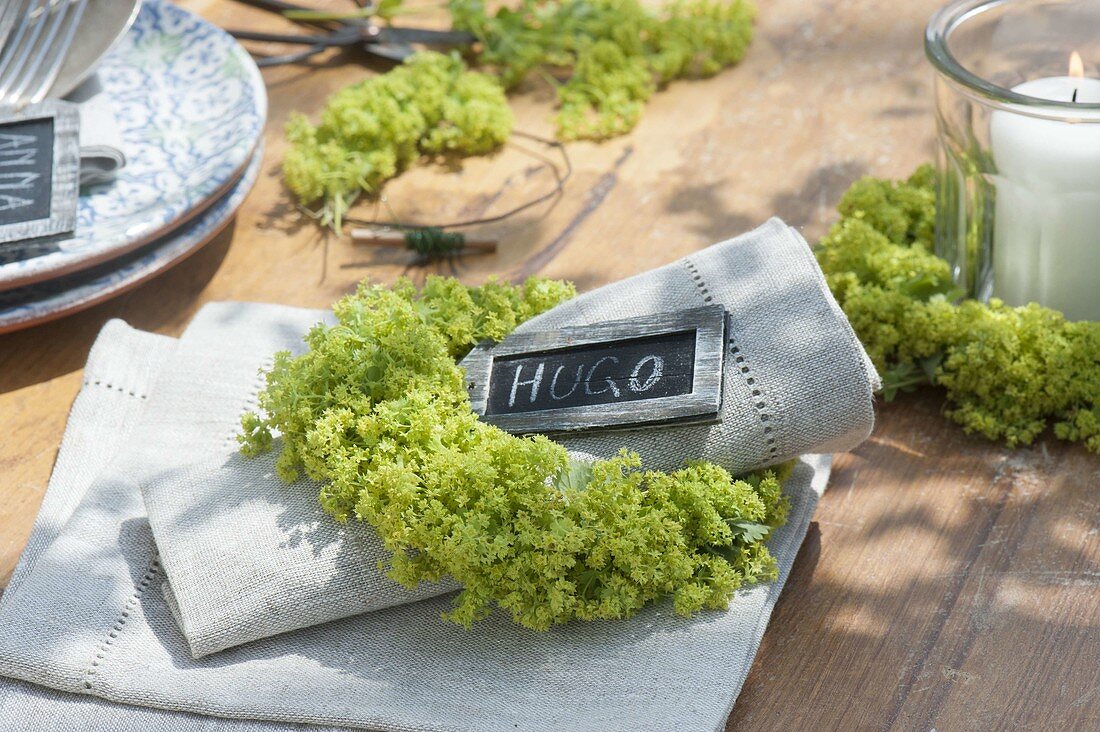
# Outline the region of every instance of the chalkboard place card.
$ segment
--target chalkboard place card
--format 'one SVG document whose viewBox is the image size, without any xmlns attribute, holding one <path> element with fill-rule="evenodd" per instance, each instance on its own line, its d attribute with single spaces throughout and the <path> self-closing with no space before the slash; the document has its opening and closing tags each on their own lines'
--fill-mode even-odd
<svg viewBox="0 0 1100 732">
<path fill-rule="evenodd" d="M 56 235 L 72 231 L 75 227 L 79 184 L 79 113 L 76 105 L 54 100 L 50 100 L 18 110 L 0 108 L 0 243 Z"/>
<path fill-rule="evenodd" d="M 466 373 L 473 410 L 485 420 L 515 434 L 564 432 L 597 428 L 632 428 L 662 424 L 716 420 L 722 397 L 722 371 L 725 349 L 726 311 L 720 304 L 652 316 L 537 332 L 513 334 L 500 343 L 479 344 L 460 364 Z"/>
</svg>

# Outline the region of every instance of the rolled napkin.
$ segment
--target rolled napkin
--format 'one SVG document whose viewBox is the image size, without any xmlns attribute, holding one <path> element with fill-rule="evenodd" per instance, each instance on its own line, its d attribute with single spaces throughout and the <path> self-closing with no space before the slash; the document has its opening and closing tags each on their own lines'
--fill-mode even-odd
<svg viewBox="0 0 1100 732">
<path fill-rule="evenodd" d="M 173 582 L 162 585 L 165 598 L 195 659 L 242 643 L 360 613 L 378 610 L 458 590 L 454 582 L 424 583 L 410 591 L 384 575 L 378 564 L 390 556 L 373 530 L 361 524 L 339 525 L 320 510 L 317 500 L 320 485 L 304 479 L 290 486 L 274 476 L 275 451 L 252 459 L 233 454 L 159 474 L 142 487 L 163 567 Z"/>
<path fill-rule="evenodd" d="M 830 471 L 828 457 L 804 457 L 784 487 L 792 502 L 788 521 L 768 542 L 778 564 L 778 580 L 739 591 L 726 612 L 709 612 L 688 620 L 674 615 L 669 603 L 654 604 L 627 621 L 573 624 L 544 633 L 525 630 L 498 612 L 469 631 L 439 620 L 448 598 L 412 603 L 262 640 L 202 660 L 192 660 L 161 594 L 164 577 L 136 485 L 175 460 L 173 450 L 216 449 L 231 435 L 210 431 L 198 445 L 174 428 L 173 410 L 184 410 L 183 420 L 203 420 L 200 407 L 162 398 L 160 388 L 199 336 L 250 349 L 277 332 L 296 333 L 312 312 L 276 307 L 220 305 L 203 309 L 181 342 L 135 331 L 116 320 L 105 327 L 95 345 L 42 508 L 19 566 L 0 602 L 0 677 L 0 729 L 138 732 L 154 729 L 182 732 L 295 732 L 352 727 L 397 732 L 604 731 L 613 730 L 709 732 L 722 728 L 744 680 Z M 218 366 L 232 366 L 236 359 L 221 357 L 191 371 L 193 393 L 224 389 Z"/>
<path fill-rule="evenodd" d="M 873 426 L 873 393 L 880 385 L 878 375 L 826 283 L 808 244 L 796 231 L 775 217 L 750 233 L 706 249 L 667 266 L 608 285 L 582 295 L 517 327 L 517 334 L 641 316 L 712 304 L 725 305 L 729 318 L 719 422 L 617 432 L 593 431 L 558 439 L 568 448 L 607 459 L 624 447 L 638 452 L 647 468 L 673 471 L 687 459 L 703 459 L 717 464 L 736 474 L 790 459 L 801 454 L 844 452 L 866 439 Z"/>
<path fill-rule="evenodd" d="M 79 105 L 80 123 L 79 143 L 80 147 L 80 187 L 111 183 L 126 164 L 122 136 L 111 105 L 112 101 L 103 89 L 97 76 L 93 75 L 69 95 L 66 99 Z"/>
<path fill-rule="evenodd" d="M 739 473 L 811 452 L 843 451 L 855 446 L 869 434 L 873 423 L 872 394 L 877 376 L 830 292 L 805 240 L 776 218 L 758 229 L 667 266 L 590 292 L 523 325 L 524 332 L 721 303 L 731 314 L 720 423 L 618 432 L 594 432 L 561 440 L 571 451 L 609 458 L 625 447 L 639 451 L 646 467 L 673 470 L 689 459 L 707 459 Z M 291 630 L 453 591 L 454 584 L 423 585 L 409 592 L 384 576 L 377 566 L 389 556 L 374 533 L 360 525 L 341 527 L 322 513 L 316 499 L 319 486 L 302 483 L 284 487 L 274 475 L 272 454 L 251 461 L 232 454 L 223 454 L 156 473 L 141 485 L 148 516 L 169 581 L 167 598 L 195 658 Z M 193 376 L 200 364 L 215 360 L 237 337 L 203 337 L 203 319 L 188 329 L 187 357 L 192 362 L 173 383 L 163 378 L 160 389 L 219 416 L 219 432 L 232 431 L 244 403 L 261 388 L 255 372 L 276 349 L 298 349 L 308 315 L 301 316 L 301 330 L 279 330 L 276 338 L 263 339 L 265 310 L 242 310 L 234 327 L 254 334 L 246 355 L 240 346 L 233 366 L 218 365 L 219 381 L 233 383 L 216 393 L 195 391 Z M 199 424 L 181 429 L 211 429 Z"/>
</svg>

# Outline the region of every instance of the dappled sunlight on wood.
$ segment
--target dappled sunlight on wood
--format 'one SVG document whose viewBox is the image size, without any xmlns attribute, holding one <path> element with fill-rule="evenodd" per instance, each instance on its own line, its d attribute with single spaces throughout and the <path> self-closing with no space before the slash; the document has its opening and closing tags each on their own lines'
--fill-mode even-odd
<svg viewBox="0 0 1100 732">
<path fill-rule="evenodd" d="M 920 458 L 927 457 L 923 451 L 913 448 L 910 444 L 906 444 L 900 441 L 884 437 L 872 436 L 870 442 L 890 448 L 908 456 Z"/>
<path fill-rule="evenodd" d="M 815 516 L 819 537 L 812 531 L 799 556 L 728 729 L 756 720 L 788 727 L 949 728 L 1041 726 L 1057 718 L 1062 728 L 1088 728 L 1096 710 L 1078 701 L 1099 685 L 1100 609 L 1096 599 L 1100 581 L 1100 458 L 1048 438 L 1031 447 L 1013 450 L 972 437 L 942 417 L 938 395 L 928 392 L 900 396 L 897 402 L 880 408 L 875 436 L 850 455 L 839 457 L 832 480 Z M 798 697 L 798 706 L 783 703 Z"/>
<path fill-rule="evenodd" d="M 177 336 L 205 302 L 236 300 L 325 308 L 365 278 L 387 284 L 402 275 L 454 274 L 472 285 L 493 274 L 517 279 L 534 273 L 573 280 L 582 291 L 662 265 L 780 215 L 813 243 L 834 220 L 840 194 L 861 174 L 900 178 L 933 156 L 932 75 L 921 50 L 923 25 L 944 0 L 828 2 L 758 1 L 760 16 L 756 39 L 742 64 L 705 81 L 675 83 L 651 98 L 637 128 L 625 138 L 568 146 L 575 172 L 560 200 L 471 233 L 499 237 L 498 253 L 419 266 L 402 250 L 379 253 L 320 230 L 301 213 L 282 185 L 283 129 L 293 110 L 316 116 L 331 93 L 387 67 L 358 62 L 356 51 L 328 51 L 309 65 L 265 70 L 271 104 L 261 177 L 230 230 L 185 263 L 128 294 L 76 316 L 0 339 L 0 464 L 6 480 L 0 491 L 0 585 L 6 584 L 35 518 L 90 345 L 105 321 L 117 316 L 142 329 Z M 968 435 L 944 417 L 940 393 L 926 388 L 877 406 L 876 434 L 851 454 L 841 455 L 728 723 L 728 729 L 831 730 L 1100 729 L 1100 457 L 1043 435 L 1034 446 L 1015 450 Z M 384 188 L 389 207 L 400 220 L 430 223 L 500 210 L 546 190 L 552 178 L 538 161 L 510 147 L 494 157 L 469 159 L 456 169 L 430 163 L 417 165 Z M 533 78 L 510 98 L 520 131 L 550 135 L 555 88 Z M 293 29 L 292 24 L 233 0 L 181 0 L 180 4 L 223 26 Z M 362 201 L 355 213 L 390 215 L 378 202 Z M 348 6 L 351 0 L 310 0 L 311 6 Z M 429 13 L 407 23 L 432 27 L 439 18 Z"/>
</svg>

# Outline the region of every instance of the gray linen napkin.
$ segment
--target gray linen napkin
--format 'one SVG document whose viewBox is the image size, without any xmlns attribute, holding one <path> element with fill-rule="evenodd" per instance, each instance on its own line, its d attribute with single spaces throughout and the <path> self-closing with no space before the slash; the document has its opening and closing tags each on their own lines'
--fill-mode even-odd
<svg viewBox="0 0 1100 732">
<path fill-rule="evenodd" d="M 723 304 L 729 313 L 728 350 L 723 372 L 723 399 L 718 422 L 616 433 L 593 431 L 560 440 L 568 449 L 610 458 L 625 446 L 639 453 L 648 468 L 678 469 L 686 458 L 710 460 L 736 474 L 808 453 L 830 453 L 850 450 L 869 436 L 873 426 L 873 393 L 880 385 L 878 375 L 826 283 L 808 244 L 799 233 L 776 218 L 740 237 L 715 245 L 667 266 L 593 290 L 519 326 L 518 333 L 632 317 L 709 304 Z"/>
<path fill-rule="evenodd" d="M 73 404 L 51 478 L 26 545 L 5 592 L 13 594 L 41 556 L 59 534 L 97 476 L 130 438 L 158 372 L 175 355 L 176 339 L 135 331 L 116 319 L 105 325 L 91 352 L 84 370 L 83 386 Z M 188 732 L 325 732 L 336 728 L 224 719 L 146 707 L 118 704 L 93 696 L 65 692 L 0 675 L 0 730 L 7 732 L 148 732 L 155 729 Z"/>
<path fill-rule="evenodd" d="M 79 105 L 80 123 L 79 143 L 80 147 L 80 187 L 112 182 L 126 165 L 123 140 L 112 107 L 112 100 L 104 90 L 97 76 L 93 75 L 65 98 Z"/>
<path fill-rule="evenodd" d="M 623 432 L 596 432 L 561 440 L 572 451 L 603 457 L 614 456 L 623 446 L 638 450 L 648 467 L 676 469 L 687 459 L 704 457 L 738 473 L 807 453 L 849 450 L 869 435 L 873 421 L 872 392 L 878 380 L 849 324 L 829 292 L 807 244 L 797 233 L 775 218 L 754 231 L 664 267 L 587 293 L 522 326 L 520 330 L 537 330 L 656 313 L 714 302 L 724 304 L 731 313 L 730 351 L 725 368 L 721 423 Z M 170 584 L 165 586 L 168 602 L 196 658 L 256 639 L 455 590 L 453 584 L 423 585 L 411 593 L 381 575 L 376 565 L 389 557 L 374 534 L 338 526 L 319 512 L 315 498 L 319 487 L 305 482 L 285 487 L 273 474 L 273 455 L 250 461 L 235 455 L 218 454 L 202 462 L 159 472 L 142 485 L 148 516 Z M 254 359 L 235 362 L 235 384 L 225 394 L 254 394 L 261 387 L 255 372 L 276 347 L 298 346 L 295 333 L 290 340 L 253 351 Z M 221 379 L 229 379 L 232 373 L 222 366 Z"/>
<path fill-rule="evenodd" d="M 226 418 L 242 406 L 240 398 L 220 407 L 202 395 L 226 388 L 221 374 L 236 358 L 218 351 L 218 343 L 248 350 L 269 339 L 292 339 L 317 314 L 288 308 L 225 304 L 205 307 L 178 346 L 163 352 L 164 339 L 139 334 L 116 322 L 106 327 L 88 370 L 100 384 L 86 386 L 73 412 L 58 468 L 23 566 L 0 602 L 0 674 L 17 680 L 0 685 L 0 729 L 171 730 L 284 730 L 299 722 L 409 732 L 413 730 L 720 730 L 744 679 L 830 470 L 828 457 L 805 457 L 785 488 L 793 500 L 789 521 L 769 542 L 779 562 L 779 581 L 740 591 L 727 612 L 704 613 L 690 620 L 675 616 L 667 603 L 656 604 L 627 621 L 570 624 L 546 633 L 529 632 L 498 613 L 469 631 L 440 621 L 447 597 L 412 603 L 254 642 L 206 659 L 192 659 L 159 590 L 164 578 L 136 485 L 169 464 L 189 462 L 189 453 L 223 446 L 232 435 Z M 143 363 L 164 365 L 150 390 L 126 377 Z M 86 460 L 106 465 L 91 485 L 74 467 Z M 126 399 L 141 412 L 133 423 L 112 418 Z M 209 429 L 195 442 L 178 425 L 205 420 Z M 191 402 L 181 401 L 171 384 L 188 383 Z M 105 454 L 118 430 L 126 432 L 109 462 Z M 84 400 L 94 391 L 117 402 Z M 200 715 L 272 722 L 218 721 Z M 205 353 L 205 361 L 188 357 L 188 352 Z"/>
<path fill-rule="evenodd" d="M 339 525 L 321 511 L 316 499 L 321 485 L 305 479 L 289 486 L 274 475 L 275 452 L 250 460 L 235 452 L 159 474 L 144 486 L 146 506 L 163 567 L 173 582 L 162 585 L 166 601 L 196 658 L 245 642 L 354 615 L 441 595 L 459 589 L 454 582 L 424 583 L 410 591 L 386 577 L 377 565 L 390 556 L 373 530 L 360 524 Z M 183 601 L 177 598 L 175 588 L 179 588 Z"/>
</svg>

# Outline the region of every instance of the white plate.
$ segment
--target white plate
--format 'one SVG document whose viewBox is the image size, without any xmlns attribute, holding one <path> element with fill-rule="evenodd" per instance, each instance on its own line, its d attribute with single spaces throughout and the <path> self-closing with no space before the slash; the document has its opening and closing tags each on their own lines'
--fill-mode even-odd
<svg viewBox="0 0 1100 732">
<path fill-rule="evenodd" d="M 125 254 L 167 233 L 214 202 L 233 186 L 253 153 L 263 130 L 266 112 L 266 92 L 258 68 L 241 46 L 222 30 L 164 0 L 146 0 L 129 32 L 104 59 L 97 73 L 118 122 L 128 163 L 114 183 L 96 188 L 80 198 L 77 229 L 73 238 L 52 242 L 28 242 L 0 245 L 0 291 L 20 287 L 77 271 Z"/>
<path fill-rule="evenodd" d="M 256 153 L 237 183 L 220 199 L 178 230 L 165 237 L 117 259 L 77 273 L 16 289 L 0 292 L 0 333 L 22 329 L 80 311 L 127 291 L 178 263 L 210 241 L 229 223 L 256 181 L 261 165 L 262 147 Z"/>
</svg>

